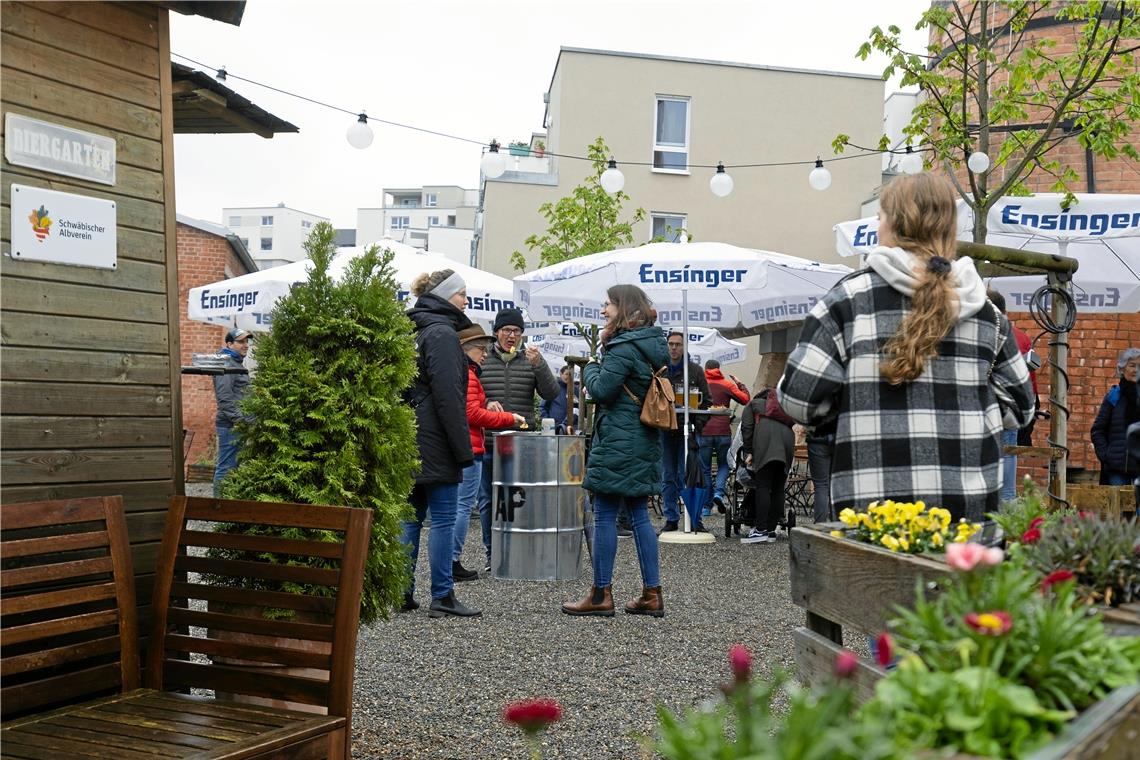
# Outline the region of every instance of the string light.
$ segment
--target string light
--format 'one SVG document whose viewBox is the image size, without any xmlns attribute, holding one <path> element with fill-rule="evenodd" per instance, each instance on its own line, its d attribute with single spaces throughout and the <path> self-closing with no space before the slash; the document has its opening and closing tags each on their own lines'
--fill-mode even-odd
<svg viewBox="0 0 1140 760">
<path fill-rule="evenodd" d="M 905 149 L 905 153 L 900 163 L 900 167 L 903 172 L 907 174 L 916 174 L 922 172 L 923 168 L 923 160 L 920 154 L 914 152 L 912 146 L 907 145 Z"/>
<path fill-rule="evenodd" d="M 829 170 L 825 168 L 822 159 L 817 157 L 815 163 L 815 167 L 810 173 L 808 179 L 809 184 L 814 190 L 821 191 L 828 189 L 830 187 L 832 179 Z"/>
<path fill-rule="evenodd" d="M 353 122 L 346 131 L 346 139 L 352 147 L 363 150 L 369 147 L 373 141 L 374 137 L 372 130 L 368 124 L 368 118 L 364 112 L 358 114 L 357 121 Z"/>
<path fill-rule="evenodd" d="M 723 163 L 718 162 L 716 172 L 710 180 L 709 184 L 710 190 L 715 196 L 723 198 L 729 195 L 732 191 L 734 187 L 734 179 L 725 170 Z"/>
<path fill-rule="evenodd" d="M 985 152 L 977 151 L 970 154 L 967 161 L 967 165 L 970 171 L 976 174 L 980 174 L 986 172 L 990 166 L 990 158 Z"/>
<path fill-rule="evenodd" d="M 506 159 L 499 151 L 500 144 L 496 140 L 492 140 L 487 151 L 483 156 L 480 163 L 480 167 L 483 174 L 488 178 L 493 179 L 499 177 L 504 173 L 506 166 Z"/>
<path fill-rule="evenodd" d="M 223 66 L 215 69 L 218 81 L 233 79 L 356 117 L 356 121 L 347 130 L 346 137 L 352 146 L 362 150 L 370 146 L 374 137 L 369 121 L 375 122 L 468 143 L 485 146 L 483 141 L 408 124 L 373 117 L 267 84 L 230 73 Z M 734 189 L 734 179 L 725 170 L 731 168 L 769 168 L 815 164 L 808 178 L 812 189 L 825 190 L 831 185 L 831 172 L 825 167 L 823 158 L 818 157 L 813 161 L 807 160 L 728 164 L 689 164 L 689 168 L 707 168 L 716 170 L 710 181 L 710 191 L 719 197 L 726 197 Z M 483 154 L 480 165 L 483 176 L 494 179 L 501 176 L 506 168 L 506 160 L 497 141 L 492 141 Z M 600 179 L 601 186 L 612 194 L 620 191 L 624 186 L 625 176 L 617 167 L 616 159 L 611 157 Z M 863 147 L 848 143 L 847 146 L 863 152 L 827 159 L 828 163 L 890 153 L 895 155 L 898 151 Z M 989 166 L 988 156 L 979 152 L 970 156 L 971 170 L 979 173 Z M 594 162 L 593 157 L 547 151 L 544 156 Z M 215 68 L 202 62 L 178 53 L 171 54 L 206 70 Z M 921 156 L 907 145 L 904 164 L 914 156 L 921 172 Z M 655 162 L 624 161 L 624 165 L 656 168 Z M 983 159 L 986 167 L 975 171 L 974 166 Z"/>
<path fill-rule="evenodd" d="M 600 183 L 603 189 L 608 193 L 612 195 L 621 191 L 624 186 L 625 178 L 623 173 L 618 169 L 616 161 L 612 156 L 608 162 L 608 167 L 602 174 L 600 178 Z"/>
</svg>

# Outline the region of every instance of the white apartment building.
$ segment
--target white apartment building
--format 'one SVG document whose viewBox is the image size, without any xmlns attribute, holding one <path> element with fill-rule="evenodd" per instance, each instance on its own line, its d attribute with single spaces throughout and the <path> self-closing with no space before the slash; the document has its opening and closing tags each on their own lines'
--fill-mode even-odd
<svg viewBox="0 0 1140 760">
<path fill-rule="evenodd" d="M 357 213 L 356 241 L 358 245 L 366 245 L 383 237 L 388 237 L 415 247 L 444 255 L 459 263 L 470 264 L 473 256 L 472 245 L 479 191 L 452 185 L 429 185 L 418 188 L 383 188 L 382 193 L 382 206 L 378 208 L 360 208 Z"/>
<path fill-rule="evenodd" d="M 224 208 L 222 224 L 239 237 L 260 270 L 300 260 L 306 257 L 302 244 L 315 224 L 328 218 L 286 207 L 282 202 L 275 206 L 255 207 Z"/>
<path fill-rule="evenodd" d="M 523 242 L 529 236 L 547 227 L 537 210 L 542 203 L 566 197 L 593 169 L 589 162 L 550 154 L 586 155 L 587 146 L 602 135 L 625 176 L 625 220 L 639 207 L 645 210 L 645 220 L 634 227 L 635 245 L 685 230 L 695 241 L 716 241 L 786 253 L 821 261 L 837 261 L 832 228 L 835 223 L 860 216 L 861 204 L 882 181 L 882 158 L 874 153 L 829 164 L 833 184 L 824 192 L 812 190 L 807 182 L 811 164 L 730 169 L 736 188 L 727 198 L 714 197 L 708 186 L 716 165 L 774 163 L 833 158 L 831 144 L 838 133 L 847 134 L 854 145 L 877 146 L 883 125 L 884 84 L 878 76 L 562 47 L 545 99 L 544 134 L 531 137 L 531 157 L 508 160 L 506 173 L 495 179 L 484 179 L 481 224 L 477 229 L 477 267 L 505 276 L 514 276 L 509 260 L 513 250 L 523 252 L 531 269 L 538 264 Z M 544 138 L 546 155 L 534 157 L 536 138 Z"/>
</svg>

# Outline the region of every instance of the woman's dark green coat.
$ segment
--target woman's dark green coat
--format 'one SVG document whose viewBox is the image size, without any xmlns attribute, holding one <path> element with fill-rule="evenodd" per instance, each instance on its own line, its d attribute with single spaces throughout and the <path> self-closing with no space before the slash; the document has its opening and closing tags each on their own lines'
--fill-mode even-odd
<svg viewBox="0 0 1140 760">
<path fill-rule="evenodd" d="M 661 448 L 659 431 L 640 423 L 641 407 L 622 388 L 623 383 L 640 399 L 644 399 L 653 369 L 662 367 L 668 361 L 668 349 L 662 330 L 657 327 L 643 327 L 618 333 L 609 340 L 602 361 L 585 366 L 583 383 L 596 405 L 593 438 L 584 486 L 591 491 L 629 496 L 646 496 L 660 492 Z"/>
</svg>

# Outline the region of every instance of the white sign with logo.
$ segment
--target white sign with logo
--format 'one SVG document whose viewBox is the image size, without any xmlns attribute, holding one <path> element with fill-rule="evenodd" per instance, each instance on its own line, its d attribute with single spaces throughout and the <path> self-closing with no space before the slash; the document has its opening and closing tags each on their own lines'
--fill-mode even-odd
<svg viewBox="0 0 1140 760">
<path fill-rule="evenodd" d="M 116 181 L 116 141 L 111 138 L 9 112 L 5 122 L 5 157 L 9 163 L 113 186 Z"/>
<path fill-rule="evenodd" d="M 117 240 L 116 203 L 107 200 L 14 184 L 11 188 L 11 255 L 14 260 L 42 261 L 69 265 L 113 269 L 117 267 Z"/>
</svg>

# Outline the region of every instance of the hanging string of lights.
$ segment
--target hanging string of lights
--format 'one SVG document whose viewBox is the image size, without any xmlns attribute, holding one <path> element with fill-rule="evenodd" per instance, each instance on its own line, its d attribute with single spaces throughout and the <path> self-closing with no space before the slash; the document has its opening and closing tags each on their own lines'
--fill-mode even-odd
<svg viewBox="0 0 1140 760">
<path fill-rule="evenodd" d="M 346 130 L 346 139 L 352 147 L 363 150 L 372 144 L 374 137 L 369 121 L 482 146 L 484 150 L 479 168 L 486 178 L 493 179 L 502 175 L 507 169 L 507 158 L 500 150 L 501 145 L 496 139 L 487 144 L 480 140 L 370 116 L 363 110 L 355 111 L 234 74 L 224 66 L 215 67 L 178 53 L 171 54 L 206 70 L 213 70 L 217 79 L 224 82 L 231 78 L 316 105 L 353 116 L 354 120 Z M 830 188 L 832 177 L 825 164 L 885 154 L 902 155 L 899 169 L 908 174 L 921 172 L 924 166 L 921 149 L 907 144 L 904 149 L 869 148 L 846 143 L 850 147 L 862 152 L 825 159 L 818 155 L 814 160 L 804 160 L 727 164 L 719 160 L 715 165 L 688 163 L 686 169 L 704 168 L 716 170 L 709 181 L 710 191 L 717 197 L 727 197 L 734 189 L 734 179 L 726 170 L 796 166 L 813 166 L 807 178 L 810 187 L 820 192 Z M 625 177 L 612 155 L 598 182 L 611 195 L 624 189 Z M 969 154 L 967 165 L 972 173 L 981 174 L 989 169 L 991 159 L 984 153 L 979 151 Z M 593 161 L 590 157 L 546 150 L 544 155 L 572 160 Z M 654 162 L 624 161 L 625 166 L 657 166 Z"/>
</svg>

